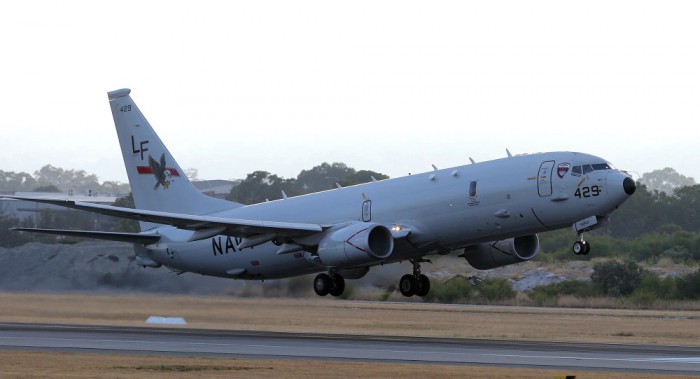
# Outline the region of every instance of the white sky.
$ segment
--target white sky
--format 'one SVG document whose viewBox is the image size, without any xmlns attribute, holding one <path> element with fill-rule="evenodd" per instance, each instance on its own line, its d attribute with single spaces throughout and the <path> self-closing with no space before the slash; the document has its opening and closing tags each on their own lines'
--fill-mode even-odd
<svg viewBox="0 0 700 379">
<path fill-rule="evenodd" d="M 4 3 L 0 16 L 0 170 L 33 172 L 48 163 L 64 168 L 84 169 L 104 180 L 127 181 L 105 92 L 125 86 L 183 168 L 198 167 L 200 179 L 239 178 L 260 168 L 289 178 L 324 161 L 341 161 L 357 169 L 373 169 L 393 177 L 430 170 L 431 162 L 442 168 L 468 163 L 468 156 L 481 161 L 505 156 L 505 147 L 516 153 L 563 150 L 583 151 L 606 158 L 622 169 L 642 173 L 668 166 L 700 180 L 700 1 L 493 1 L 190 1 L 15 1 Z"/>
</svg>

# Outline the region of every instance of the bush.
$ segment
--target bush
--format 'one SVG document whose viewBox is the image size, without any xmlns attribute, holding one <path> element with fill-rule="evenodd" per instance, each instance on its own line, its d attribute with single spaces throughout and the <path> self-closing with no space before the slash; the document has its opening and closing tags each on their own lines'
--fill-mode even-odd
<svg viewBox="0 0 700 379">
<path fill-rule="evenodd" d="M 653 307 L 655 303 L 659 300 L 658 294 L 652 290 L 644 288 L 639 289 L 634 291 L 634 292 L 629 298 L 633 303 L 641 308 L 648 309 Z"/>
<path fill-rule="evenodd" d="M 473 296 L 474 290 L 473 285 L 469 279 L 462 276 L 455 276 L 442 283 L 438 282 L 432 283 L 430 292 L 423 298 L 424 301 L 429 302 L 451 303 L 469 301 Z"/>
<path fill-rule="evenodd" d="M 676 285 L 677 291 L 676 293 L 678 298 L 695 300 L 700 298 L 700 271 L 696 271 L 695 273 L 689 274 L 683 277 L 676 280 Z"/>
<path fill-rule="evenodd" d="M 611 296 L 625 296 L 630 295 L 641 282 L 642 278 L 643 270 L 639 265 L 634 262 L 629 262 L 625 264 L 615 261 L 608 261 L 595 264 L 593 268 L 594 271 L 591 277 L 593 283 L 603 294 Z"/>
<path fill-rule="evenodd" d="M 481 281 L 477 287 L 480 295 L 484 300 L 491 301 L 497 301 L 511 299 L 516 296 L 516 292 L 506 278 L 489 278 Z"/>
<path fill-rule="evenodd" d="M 632 295 L 634 296 L 639 292 L 653 294 L 658 299 L 672 299 L 677 297 L 676 279 L 670 276 L 662 280 L 656 275 L 646 271 L 642 276 L 639 286 L 635 290 Z"/>
<path fill-rule="evenodd" d="M 571 295 L 579 298 L 590 297 L 594 296 L 594 291 L 592 283 L 587 281 L 568 280 L 562 282 L 538 286 L 527 292 L 528 297 L 536 304 L 540 306 L 554 306 L 557 304 L 558 300 L 561 295 Z"/>
<path fill-rule="evenodd" d="M 537 306 L 556 306 L 558 302 L 560 295 L 552 285 L 541 285 L 543 286 L 538 286 L 530 290 L 526 293 L 530 300 L 534 302 Z"/>
</svg>

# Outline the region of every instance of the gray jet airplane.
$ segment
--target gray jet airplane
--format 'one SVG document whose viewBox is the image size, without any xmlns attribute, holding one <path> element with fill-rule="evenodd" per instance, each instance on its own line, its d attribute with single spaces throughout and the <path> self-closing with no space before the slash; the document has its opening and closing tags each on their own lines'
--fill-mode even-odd
<svg viewBox="0 0 700 379">
<path fill-rule="evenodd" d="M 12 196 L 5 197 L 51 204 L 140 221 L 141 233 L 129 233 L 23 228 L 17 230 L 130 242 L 134 244 L 137 262 L 144 267 L 167 267 L 178 273 L 190 272 L 233 279 L 263 280 L 318 273 L 312 285 L 317 294 L 338 296 L 343 293 L 346 279 L 361 279 L 373 266 L 402 261 L 411 261 L 414 270 L 400 278 L 399 289 L 404 296 L 425 296 L 431 287 L 428 277 L 421 273 L 421 263 L 427 262 L 426 256 L 462 251 L 467 262 L 475 268 L 484 270 L 531 260 L 540 250 L 537 233 L 570 227 L 579 235 L 573 246 L 574 254 L 588 254 L 590 247 L 583 237 L 583 233 L 604 225 L 609 215 L 636 191 L 635 181 L 603 159 L 592 155 L 572 152 L 555 152 L 513 156 L 501 159 L 353 186 L 247 206 L 203 195 L 193 186 L 131 98 L 129 88 L 108 92 L 109 100 L 136 208 L 132 209 L 66 200 Z"/>
</svg>

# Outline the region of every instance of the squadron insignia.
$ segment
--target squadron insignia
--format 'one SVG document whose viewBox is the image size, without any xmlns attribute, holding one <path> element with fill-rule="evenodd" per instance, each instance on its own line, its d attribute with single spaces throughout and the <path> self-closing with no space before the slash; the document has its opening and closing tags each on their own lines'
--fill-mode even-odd
<svg viewBox="0 0 700 379">
<path fill-rule="evenodd" d="M 570 165 L 569 163 L 561 163 L 558 165 L 557 172 L 558 176 L 561 178 L 563 178 L 568 171 L 569 171 Z"/>
<path fill-rule="evenodd" d="M 136 166 L 138 174 L 151 174 L 155 177 L 156 181 L 154 188 L 155 191 L 162 186 L 163 190 L 168 189 L 174 178 L 180 176 L 179 172 L 174 168 L 170 168 L 166 167 L 165 154 L 163 153 L 158 161 L 149 155 L 148 160 L 149 166 Z"/>
</svg>

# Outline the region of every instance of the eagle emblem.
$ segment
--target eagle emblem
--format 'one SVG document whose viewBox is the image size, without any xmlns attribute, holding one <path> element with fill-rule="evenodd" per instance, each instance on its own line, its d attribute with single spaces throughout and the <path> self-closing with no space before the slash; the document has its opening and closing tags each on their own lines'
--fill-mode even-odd
<svg viewBox="0 0 700 379">
<path fill-rule="evenodd" d="M 172 173 L 166 167 L 165 154 L 164 156 L 164 152 L 161 156 L 159 161 L 156 161 L 153 157 L 149 155 L 149 165 L 156 179 L 156 183 L 153 190 L 157 190 L 159 186 L 162 186 L 164 190 L 169 188 L 172 178 Z"/>
</svg>

